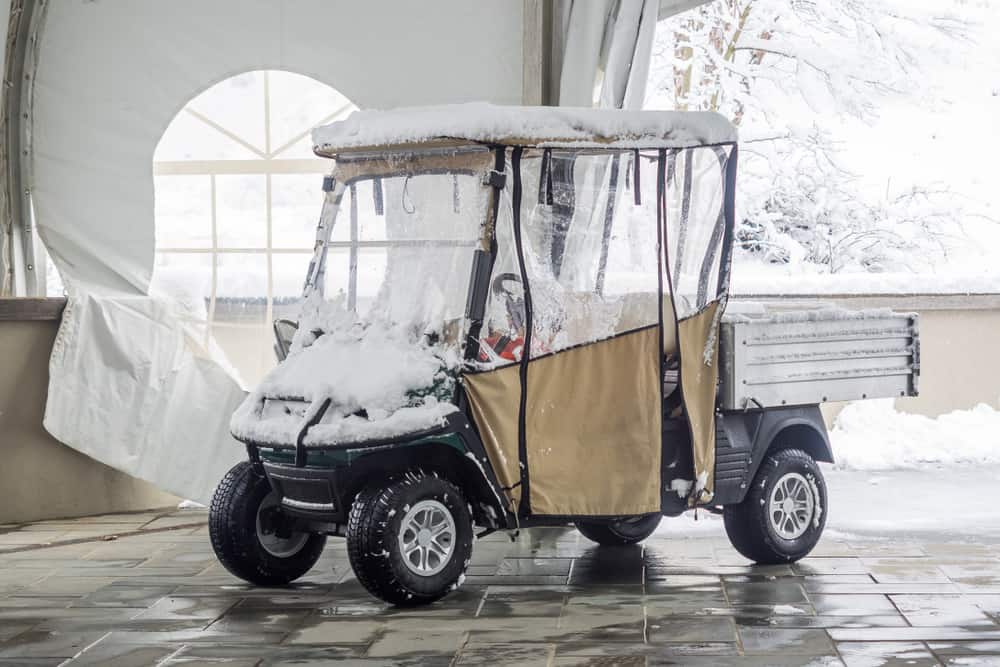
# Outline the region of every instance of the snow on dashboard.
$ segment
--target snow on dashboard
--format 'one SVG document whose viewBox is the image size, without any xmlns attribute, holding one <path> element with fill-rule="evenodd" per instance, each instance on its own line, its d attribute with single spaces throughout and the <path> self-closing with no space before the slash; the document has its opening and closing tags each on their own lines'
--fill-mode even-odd
<svg viewBox="0 0 1000 667">
<path fill-rule="evenodd" d="M 325 399 L 331 402 L 319 423 L 312 427 L 304 443 L 310 446 L 381 439 L 443 425 L 447 415 L 458 410 L 448 399 L 454 389 L 454 368 L 460 363 L 455 351 L 443 345 L 430 345 L 424 333 L 406 325 L 390 324 L 374 315 L 361 323 L 343 305 L 342 297 L 328 302 L 315 292 L 304 304 L 300 324 L 287 358 L 270 372 L 234 414 L 230 426 L 235 438 L 262 443 L 291 445 Z"/>
<path fill-rule="evenodd" d="M 439 139 L 462 139 L 477 142 L 534 145 L 594 145 L 624 147 L 660 147 L 677 148 L 737 142 L 737 129 L 723 116 L 713 112 L 629 111 L 562 107 L 531 107 L 501 106 L 484 103 L 405 108 L 383 111 L 375 110 L 355 111 L 346 119 L 313 129 L 313 144 L 321 153 L 332 153 L 342 149 L 422 143 Z"/>
</svg>

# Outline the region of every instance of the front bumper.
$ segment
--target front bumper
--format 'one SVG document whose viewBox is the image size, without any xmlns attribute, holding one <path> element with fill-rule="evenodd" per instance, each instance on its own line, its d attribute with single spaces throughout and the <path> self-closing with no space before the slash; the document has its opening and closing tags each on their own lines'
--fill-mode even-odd
<svg viewBox="0 0 1000 667">
<path fill-rule="evenodd" d="M 290 514 L 313 520 L 331 523 L 346 523 L 348 510 L 339 492 L 341 488 L 340 479 L 341 470 L 336 468 L 310 468 L 263 461 L 263 467 L 272 487 L 280 496 L 282 510 Z"/>
</svg>

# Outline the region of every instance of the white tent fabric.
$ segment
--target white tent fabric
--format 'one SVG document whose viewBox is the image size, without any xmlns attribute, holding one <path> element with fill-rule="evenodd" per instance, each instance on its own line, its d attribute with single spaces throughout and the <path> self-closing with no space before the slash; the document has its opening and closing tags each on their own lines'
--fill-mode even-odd
<svg viewBox="0 0 1000 667">
<path fill-rule="evenodd" d="M 563 50 L 558 59 L 561 64 L 558 102 L 560 106 L 597 106 L 603 108 L 640 109 L 643 103 L 653 41 L 660 4 L 657 0 L 567 0 L 562 5 L 561 25 Z"/>
<path fill-rule="evenodd" d="M 245 393 L 214 356 L 202 347 L 169 301 L 148 295 L 154 255 L 153 151 L 173 116 L 194 96 L 223 79 L 251 70 L 278 69 L 301 73 L 327 83 L 363 107 L 381 107 L 488 99 L 509 104 L 521 101 L 521 62 L 509 54 L 520 52 L 521 14 L 503 3 L 484 4 L 445 0 L 423 3 L 333 3 L 322 0 L 173 0 L 169 3 L 156 0 L 67 0 L 47 5 L 33 96 L 33 172 L 27 175 L 32 193 L 37 227 L 71 294 L 51 362 L 45 426 L 57 439 L 101 461 L 178 495 L 206 502 L 223 472 L 246 452 L 228 434 L 229 418 Z M 483 30 L 503 49 L 482 49 Z"/>
<path fill-rule="evenodd" d="M 36 77 L 33 108 L 34 168 L 32 190 L 39 231 L 66 281 L 124 293 L 146 293 L 152 272 L 154 244 L 152 157 L 157 142 L 173 117 L 190 99 L 216 82 L 249 70 L 281 69 L 304 74 L 330 85 L 362 108 L 484 100 L 516 105 L 521 99 L 521 63 L 508 55 L 521 43 L 520 15 L 495 4 L 476 6 L 457 0 L 437 0 L 432 3 L 332 3 L 319 0 L 171 0 L 108 0 L 99 3 L 70 0 L 49 5 L 41 32 L 40 61 Z M 482 30 L 489 29 L 492 44 L 513 46 L 503 56 L 497 50 L 483 49 Z"/>
</svg>

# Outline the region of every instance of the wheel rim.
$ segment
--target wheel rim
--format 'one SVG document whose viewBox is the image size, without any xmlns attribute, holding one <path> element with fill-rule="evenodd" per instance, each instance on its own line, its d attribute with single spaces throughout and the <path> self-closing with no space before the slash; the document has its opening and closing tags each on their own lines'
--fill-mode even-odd
<svg viewBox="0 0 1000 667">
<path fill-rule="evenodd" d="M 258 509 L 256 517 L 256 532 L 258 540 L 264 550 L 271 555 L 278 558 L 289 558 L 298 553 L 304 546 L 309 538 L 309 533 L 292 533 L 290 537 L 286 538 L 279 537 L 276 533 L 265 533 L 262 527 L 262 514 L 269 511 L 273 511 L 279 504 L 279 497 L 272 491 L 261 503 Z"/>
<path fill-rule="evenodd" d="M 410 571 L 421 576 L 431 576 L 443 570 L 450 561 L 454 552 L 457 532 L 454 519 L 447 507 L 435 500 L 424 500 L 413 505 L 405 514 L 400 525 L 398 540 L 403 562 Z"/>
<path fill-rule="evenodd" d="M 792 472 L 782 475 L 771 490 L 768 508 L 769 521 L 774 532 L 783 539 L 792 540 L 799 538 L 805 533 L 814 516 L 815 500 L 810 484 L 801 474 Z"/>
</svg>

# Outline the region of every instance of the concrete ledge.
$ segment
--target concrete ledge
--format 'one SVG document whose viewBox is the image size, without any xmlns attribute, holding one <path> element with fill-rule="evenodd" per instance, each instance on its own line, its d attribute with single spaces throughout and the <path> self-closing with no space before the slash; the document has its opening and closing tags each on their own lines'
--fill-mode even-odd
<svg viewBox="0 0 1000 667">
<path fill-rule="evenodd" d="M 0 508 L 0 524 L 177 506 L 178 499 L 157 489 L 149 484 L 117 471 L 58 442 L 43 429 L 42 422 L 47 393 L 49 356 L 59 323 L 58 314 L 66 302 L 61 299 L 15 299 L 0 302 L 0 340 L 0 461 L 0 487 L 4 495 Z"/>
<path fill-rule="evenodd" d="M 0 302 L 0 321 L 60 321 L 67 300 L 63 298 L 2 298 Z"/>
</svg>

